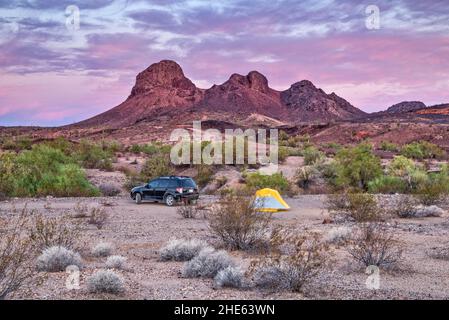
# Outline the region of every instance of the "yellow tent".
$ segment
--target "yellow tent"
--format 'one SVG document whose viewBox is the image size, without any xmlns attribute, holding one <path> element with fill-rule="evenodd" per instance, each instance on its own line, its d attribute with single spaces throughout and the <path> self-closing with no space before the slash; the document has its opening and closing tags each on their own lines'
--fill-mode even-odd
<svg viewBox="0 0 449 320">
<path fill-rule="evenodd" d="M 278 191 L 268 188 L 257 190 L 255 195 L 254 206 L 258 211 L 265 212 L 271 212 L 286 211 L 290 209 L 289 205 L 284 201 Z"/>
</svg>

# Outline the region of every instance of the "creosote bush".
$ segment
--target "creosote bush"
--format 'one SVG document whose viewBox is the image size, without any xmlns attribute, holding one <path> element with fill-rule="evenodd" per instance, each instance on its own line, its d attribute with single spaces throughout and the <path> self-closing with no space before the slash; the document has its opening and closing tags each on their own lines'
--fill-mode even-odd
<svg viewBox="0 0 449 320">
<path fill-rule="evenodd" d="M 338 226 L 340 227 L 335 227 L 330 230 L 329 231 L 324 237 L 324 241 L 336 245 L 340 245 L 344 244 L 349 241 L 352 235 L 353 229 L 345 226 Z"/>
<path fill-rule="evenodd" d="M 211 248 L 205 248 L 200 251 L 198 255 L 191 260 L 186 262 L 183 267 L 182 272 L 183 277 L 190 278 L 201 277 L 210 278 L 214 278 L 220 270 L 222 270 L 230 266 L 234 266 L 234 263 L 225 250 L 217 251 Z"/>
<path fill-rule="evenodd" d="M 124 286 L 124 282 L 121 277 L 114 272 L 110 270 L 99 270 L 87 279 L 88 284 L 88 288 L 89 292 L 94 293 L 105 293 L 118 294 L 124 292 L 125 288 Z"/>
<path fill-rule="evenodd" d="M 383 218 L 384 210 L 378 204 L 375 196 L 365 193 L 341 193 L 328 195 L 326 203 L 326 207 L 332 217 L 341 218 L 345 220 L 353 220 L 357 222 L 377 221 Z"/>
<path fill-rule="evenodd" d="M 271 231 L 271 214 L 257 212 L 253 205 L 253 198 L 234 195 L 226 195 L 220 199 L 219 204 L 213 208 L 208 217 L 209 226 L 213 234 L 219 237 L 226 247 L 232 250 L 255 250 L 263 248 L 266 244 L 269 238 Z"/>
<path fill-rule="evenodd" d="M 109 217 L 105 209 L 101 207 L 93 207 L 95 208 L 91 208 L 89 216 L 88 223 L 97 227 L 97 229 L 102 229 L 103 227 L 106 223 Z"/>
<path fill-rule="evenodd" d="M 348 252 L 356 262 L 360 263 L 365 266 L 373 265 L 378 267 L 391 268 L 396 266 L 401 261 L 403 250 L 393 233 L 389 232 L 384 225 L 377 223 L 368 223 L 362 225 L 355 230 L 351 243 L 347 248 Z"/>
<path fill-rule="evenodd" d="M 73 251 L 63 247 L 59 246 L 54 246 L 48 248 L 43 251 L 41 255 L 37 259 L 36 267 L 38 271 L 55 272 L 65 271 L 66 267 L 73 265 L 82 268 L 82 260 L 79 254 Z"/>
<path fill-rule="evenodd" d="M 159 253 L 161 261 L 167 261 L 171 260 L 176 261 L 186 261 L 190 260 L 196 256 L 202 249 L 206 248 L 210 248 L 206 242 L 200 240 L 194 239 L 189 240 L 183 239 L 171 239 L 165 246 L 160 249 Z"/>
<path fill-rule="evenodd" d="M 279 232 L 272 240 L 271 251 L 267 256 L 252 261 L 250 268 L 250 272 L 255 286 L 260 288 L 274 291 L 281 290 L 288 290 L 297 292 L 302 290 L 303 286 L 309 282 L 319 274 L 319 272 L 326 268 L 329 261 L 329 246 L 324 242 L 315 234 L 305 235 L 299 235 L 295 232 Z"/>
</svg>

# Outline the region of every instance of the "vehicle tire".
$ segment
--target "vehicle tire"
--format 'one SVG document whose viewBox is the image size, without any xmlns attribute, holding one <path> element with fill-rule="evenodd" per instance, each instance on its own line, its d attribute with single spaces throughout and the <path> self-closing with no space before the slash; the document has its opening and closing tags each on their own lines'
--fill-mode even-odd
<svg viewBox="0 0 449 320">
<path fill-rule="evenodd" d="M 136 204 L 141 204 L 142 200 L 142 197 L 140 193 L 137 193 L 135 196 L 135 200 Z"/>
<path fill-rule="evenodd" d="M 170 194 L 168 195 L 166 195 L 164 201 L 166 205 L 171 207 L 172 206 L 175 204 L 175 199 L 172 194 L 171 196 Z"/>
</svg>

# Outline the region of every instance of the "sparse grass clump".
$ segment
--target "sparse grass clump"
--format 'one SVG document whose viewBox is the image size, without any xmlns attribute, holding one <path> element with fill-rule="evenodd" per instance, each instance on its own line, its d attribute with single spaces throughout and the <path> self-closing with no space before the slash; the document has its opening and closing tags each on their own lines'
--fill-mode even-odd
<svg viewBox="0 0 449 320">
<path fill-rule="evenodd" d="M 205 248 L 200 251 L 198 255 L 191 260 L 186 262 L 182 270 L 182 275 L 187 278 L 203 277 L 208 278 L 214 278 L 219 271 L 234 265 L 234 263 L 225 250 L 217 251 L 211 248 Z"/>
<path fill-rule="evenodd" d="M 245 286 L 245 275 L 243 271 L 239 268 L 233 266 L 229 266 L 224 269 L 220 270 L 217 274 L 214 279 L 214 284 L 218 287 L 222 287 L 241 288 Z"/>
<path fill-rule="evenodd" d="M 113 255 L 108 257 L 106 263 L 105 262 L 106 268 L 111 269 L 123 270 L 125 267 L 125 263 L 126 265 L 127 258 L 119 255 Z"/>
<path fill-rule="evenodd" d="M 268 239 L 271 231 L 271 214 L 267 213 L 259 213 L 253 205 L 253 199 L 241 196 L 232 195 L 228 195 L 221 198 L 218 205 L 213 209 L 208 217 L 209 225 L 212 232 L 223 242 L 225 246 L 232 250 L 256 250 L 262 248 L 266 245 Z"/>
<path fill-rule="evenodd" d="M 118 294 L 124 292 L 125 288 L 124 286 L 124 282 L 121 277 L 114 272 L 110 270 L 99 270 L 87 279 L 88 284 L 88 288 L 89 292 L 94 293 L 105 293 Z"/>
<path fill-rule="evenodd" d="M 54 246 L 48 248 L 43 251 L 41 255 L 37 259 L 36 267 L 38 271 L 55 272 L 65 271 L 66 267 L 73 265 L 82 268 L 82 262 L 81 258 L 79 254 L 66 248 L 59 246 Z"/>
<path fill-rule="evenodd" d="M 103 242 L 96 245 L 96 246 L 92 248 L 92 252 L 93 256 L 98 257 L 105 257 L 109 256 L 113 253 L 114 249 L 114 247 L 112 244 Z"/>
<path fill-rule="evenodd" d="M 364 224 L 355 230 L 350 246 L 348 246 L 347 251 L 355 261 L 367 267 L 373 265 L 378 267 L 391 268 L 396 266 L 401 260 L 403 251 L 393 233 L 389 232 L 384 225 L 377 223 L 372 223 L 368 224 Z"/>
<path fill-rule="evenodd" d="M 160 249 L 159 253 L 162 261 L 167 261 L 171 260 L 176 261 L 186 261 L 190 260 L 196 256 L 203 249 L 209 247 L 206 242 L 195 239 L 188 240 L 184 239 L 173 239 L 168 242 L 165 246 Z"/>
</svg>

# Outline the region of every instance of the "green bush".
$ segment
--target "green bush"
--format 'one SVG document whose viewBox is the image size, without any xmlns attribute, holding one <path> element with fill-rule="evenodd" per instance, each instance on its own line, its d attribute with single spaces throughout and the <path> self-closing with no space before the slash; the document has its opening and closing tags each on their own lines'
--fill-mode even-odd
<svg viewBox="0 0 449 320">
<path fill-rule="evenodd" d="M 305 148 L 303 152 L 304 160 L 304 164 L 307 165 L 312 165 L 324 158 L 324 154 L 315 147 L 313 146 L 308 146 L 310 147 Z"/>
<path fill-rule="evenodd" d="M 426 205 L 434 205 L 440 201 L 449 194 L 449 177 L 444 169 L 438 174 L 430 174 L 427 179 L 423 182 L 417 185 L 415 193 L 417 197 L 421 204 Z"/>
<path fill-rule="evenodd" d="M 395 152 L 397 152 L 399 150 L 399 146 L 398 145 L 391 142 L 386 141 L 382 141 L 380 145 L 380 149 L 384 151 Z"/>
<path fill-rule="evenodd" d="M 28 137 L 24 136 L 20 136 L 18 137 L 5 139 L 2 143 L 1 148 L 5 150 L 10 150 L 18 152 L 24 150 L 30 150 L 32 146 L 32 140 Z"/>
<path fill-rule="evenodd" d="M 399 193 L 405 193 L 407 190 L 407 185 L 405 181 L 398 177 L 394 176 L 390 176 L 386 175 L 387 176 L 381 176 L 369 182 L 368 187 L 369 192 L 372 193 L 392 194 Z"/>
<path fill-rule="evenodd" d="M 84 140 L 83 139 L 77 147 L 75 152 L 73 156 L 78 160 L 83 167 L 93 169 L 99 169 L 108 171 L 112 171 L 112 155 L 110 152 L 106 151 L 99 145 L 90 143 Z"/>
<path fill-rule="evenodd" d="M 81 168 L 69 157 L 63 154 L 60 150 L 44 145 L 35 145 L 31 150 L 23 152 L 17 155 L 9 154 L 4 154 L 0 156 L 0 191 L 10 196 L 24 197 L 27 196 L 45 196 L 50 195 L 59 197 L 68 196 L 94 196 L 99 194 L 99 191 L 90 184 Z"/>
<path fill-rule="evenodd" d="M 214 170 L 213 170 L 212 166 L 208 165 L 200 164 L 202 165 L 197 165 L 197 174 L 195 178 L 196 181 L 199 187 L 201 187 L 201 188 L 205 186 L 211 181 L 214 174 Z"/>
<path fill-rule="evenodd" d="M 420 160 L 427 159 L 440 159 L 445 158 L 446 152 L 436 145 L 426 141 L 420 141 L 418 142 L 413 142 L 409 144 L 403 146 L 401 150 L 401 154 L 408 158 Z"/>
<path fill-rule="evenodd" d="M 382 175 L 382 169 L 380 159 L 372 153 L 372 145 L 366 144 L 362 144 L 351 148 L 346 148 L 338 151 L 335 157 L 334 170 L 335 177 L 331 184 L 332 184 L 338 188 L 343 189 L 350 187 L 356 188 L 367 191 L 369 182 Z"/>
<path fill-rule="evenodd" d="M 246 175 L 246 184 L 249 189 L 253 191 L 264 188 L 270 188 L 275 189 L 282 193 L 288 191 L 289 187 L 289 183 L 287 179 L 280 173 L 276 173 L 271 175 L 266 175 L 256 172 L 258 173 L 251 173 Z"/>
<path fill-rule="evenodd" d="M 174 170 L 170 162 L 170 158 L 166 155 L 156 154 L 148 159 L 143 166 L 140 175 L 143 181 L 148 181 L 157 177 L 162 176 L 169 176 L 174 174 Z"/>
</svg>

